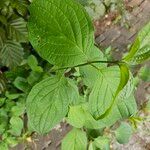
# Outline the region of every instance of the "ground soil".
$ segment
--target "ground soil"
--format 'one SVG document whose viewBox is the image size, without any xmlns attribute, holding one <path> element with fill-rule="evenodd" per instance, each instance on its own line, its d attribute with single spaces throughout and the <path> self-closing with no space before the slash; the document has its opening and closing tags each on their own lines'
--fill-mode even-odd
<svg viewBox="0 0 150 150">
<path fill-rule="evenodd" d="M 113 49 L 113 55 L 115 59 L 121 58 L 122 54 L 127 51 L 127 46 L 133 42 L 138 31 L 149 21 L 150 21 L 150 0 L 127 0 L 125 1 L 126 5 L 126 9 L 128 10 L 128 16 L 125 20 L 128 25 L 128 28 L 124 26 L 123 25 L 122 27 L 120 23 L 114 24 L 114 22 L 117 17 L 118 13 L 112 13 L 108 14 L 103 18 L 99 20 L 94 21 L 95 29 L 96 29 L 95 34 L 95 40 L 99 47 L 101 47 L 105 48 L 111 45 Z M 13 148 L 13 150 L 26 150 L 24 149 L 33 150 L 60 150 L 60 144 L 61 140 L 71 128 L 71 127 L 66 124 L 66 123 L 62 123 L 45 136 L 41 136 L 34 134 L 31 141 L 30 142 L 26 142 L 17 146 L 17 147 Z M 146 134 L 148 132 L 150 133 L 150 122 L 142 122 L 139 126 L 138 131 L 132 137 L 130 141 L 127 145 L 120 145 L 114 142 L 112 146 L 114 147 L 111 149 L 124 150 L 150 150 L 150 134 Z M 146 102 L 146 95 L 150 93 L 150 83 L 148 83 L 142 82 L 139 86 L 136 93 L 135 94 L 139 107 L 145 100 Z"/>
</svg>

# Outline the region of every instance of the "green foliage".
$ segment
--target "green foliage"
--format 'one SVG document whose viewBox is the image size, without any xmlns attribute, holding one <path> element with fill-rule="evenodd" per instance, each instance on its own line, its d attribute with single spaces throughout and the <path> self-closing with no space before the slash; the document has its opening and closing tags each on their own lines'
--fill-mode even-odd
<svg viewBox="0 0 150 150">
<path fill-rule="evenodd" d="M 4 1 L 2 0 L 0 4 L 0 13 L 1 11 L 0 19 L 0 61 L 3 65 L 8 67 L 12 69 L 19 65 L 23 59 L 24 52 L 23 54 L 23 48 L 21 44 L 27 42 L 27 34 L 26 21 L 25 21 L 27 13 L 27 4 L 29 4 L 28 0 L 23 0 L 22 2 L 19 0 L 8 0 Z M 18 15 L 16 12 L 17 9 Z M 22 17 L 19 16 L 22 15 Z"/>
<path fill-rule="evenodd" d="M 119 61 L 107 61 L 107 59 L 102 52 L 97 50 L 99 49 L 94 46 L 94 32 L 91 19 L 90 18 L 82 6 L 73 0 L 65 0 L 61 1 L 47 0 L 42 1 L 36 0 L 30 5 L 30 14 L 31 14 L 28 25 L 29 33 L 29 38 L 33 46 L 40 56 L 53 65 L 52 71 L 56 74 L 47 78 L 34 86 L 30 92 L 27 99 L 27 111 L 30 127 L 35 131 L 42 134 L 47 133 L 64 118 L 66 117 L 67 122 L 72 126 L 80 129 L 74 129 L 68 133 L 62 142 L 62 149 L 66 150 L 69 149 L 79 149 L 84 150 L 87 146 L 87 139 L 85 134 L 82 129 L 101 129 L 112 126 L 116 121 L 123 120 L 135 115 L 137 111 L 136 103 L 133 94 L 134 87 L 133 80 L 133 76 L 129 69 L 128 61 L 138 56 L 142 51 L 147 53 L 147 45 L 146 41 L 150 38 L 142 39 L 149 34 L 148 30 L 149 26 L 148 24 L 139 34 L 138 38 L 131 48 L 131 52 L 126 57 Z M 100 136 L 90 142 L 89 149 L 109 149 L 109 138 Z M 116 138 L 121 143 L 127 142 L 131 133 L 128 126 L 127 132 L 122 138 L 120 135 L 123 124 L 116 131 Z M 37 60 L 32 55 L 28 59 L 28 63 L 31 69 L 38 72 L 37 66 L 38 66 Z M 66 77 L 70 77 L 70 72 L 76 82 L 82 82 L 85 89 L 78 92 L 76 84 Z M 77 76 L 71 72 L 70 68 L 75 68 L 79 71 Z M 141 57 L 139 63 L 143 58 L 143 60 L 147 58 Z M 47 21 L 48 19 L 51 24 L 50 25 Z M 51 5 L 47 5 L 48 2 Z"/>
<path fill-rule="evenodd" d="M 150 34 L 150 23 L 148 23 L 139 33 L 135 41 L 131 47 L 130 50 L 129 54 L 124 58 L 124 60 L 130 62 L 135 63 L 137 64 L 149 59 L 150 57 L 150 38 L 149 40 Z"/>
<path fill-rule="evenodd" d="M 34 0 L 29 8 L 30 12 L 30 18 L 28 22 L 29 39 L 34 49 L 28 44 L 28 39 L 26 25 L 26 21 L 28 18 L 28 12 L 27 7 L 30 1 L 26 0 L 1 0 L 0 3 L 0 60 L 1 64 L 0 79 L 0 135 L 1 139 L 0 144 L 0 149 L 5 150 L 12 146 L 15 146 L 19 141 L 26 140 L 28 133 L 28 129 L 41 134 L 46 134 L 64 119 L 74 128 L 65 136 L 62 142 L 62 150 L 83 150 L 110 149 L 110 142 L 109 135 L 105 133 L 105 128 L 109 129 L 111 134 L 112 127 L 116 122 L 120 122 L 135 116 L 138 110 L 134 96 L 134 77 L 131 72 L 129 64 L 137 64 L 149 59 L 149 23 L 140 31 L 137 38 L 131 47 L 129 53 L 122 59 L 114 61 L 109 55 L 110 47 L 105 54 L 96 47 L 94 43 L 94 28 L 91 20 L 88 14 L 83 7 L 75 0 Z M 114 131 L 116 138 L 120 143 L 124 143 L 128 142 L 131 132 L 131 127 L 127 124 L 121 123 L 120 127 Z M 94 1 L 98 8 L 95 7 L 92 2 L 79 0 L 86 7 L 89 3 L 94 10 L 99 9 L 99 4 L 105 4 L 108 8 L 112 2 L 106 1 L 102 3 L 99 1 Z M 139 76 L 146 81 L 148 80 L 148 68 L 142 68 Z M 26 126 L 26 112 L 28 117 L 28 128 Z M 34 52 L 36 51 L 42 58 L 41 58 Z"/>
<path fill-rule="evenodd" d="M 78 129 L 74 129 L 70 131 L 63 140 L 62 143 L 62 150 L 86 150 L 87 144 L 87 139 L 86 134 L 85 132 Z"/>
</svg>

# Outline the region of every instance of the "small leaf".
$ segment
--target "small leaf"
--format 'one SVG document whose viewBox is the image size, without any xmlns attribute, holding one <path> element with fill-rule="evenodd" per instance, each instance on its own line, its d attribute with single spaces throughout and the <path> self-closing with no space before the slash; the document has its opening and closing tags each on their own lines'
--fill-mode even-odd
<svg viewBox="0 0 150 150">
<path fill-rule="evenodd" d="M 28 34 L 26 24 L 28 23 L 26 22 L 25 21 L 23 18 L 17 18 L 17 19 L 10 21 L 10 23 L 8 27 L 8 33 L 11 39 L 13 39 L 18 42 L 27 42 L 27 36 Z"/>
<path fill-rule="evenodd" d="M 88 110 L 88 105 L 86 104 L 81 104 L 83 105 L 71 106 L 70 107 L 67 119 L 68 123 L 77 128 L 80 128 L 84 126 L 84 127 L 92 129 L 98 129 L 99 127 L 99 122 L 96 121 L 92 116 Z"/>
<path fill-rule="evenodd" d="M 50 63 L 57 66 L 73 66 L 87 62 L 90 57 L 91 48 L 94 44 L 94 29 L 90 18 L 82 6 L 78 3 L 73 0 L 46 0 L 40 1 L 42 0 L 35 0 L 30 6 L 30 18 L 28 24 L 29 34 L 29 38 L 31 43 L 40 56 L 46 60 Z"/>
<path fill-rule="evenodd" d="M 14 116 L 19 116 L 23 115 L 23 114 L 25 110 L 25 105 L 20 103 L 16 104 L 18 105 L 12 107 L 11 111 L 11 115 Z"/>
<path fill-rule="evenodd" d="M 102 150 L 110 150 L 110 139 L 109 141 L 108 137 L 103 137 L 99 136 L 99 137 L 95 139 L 93 143 L 95 147 L 96 147 Z"/>
<path fill-rule="evenodd" d="M 43 72 L 43 70 L 39 65 L 38 67 L 38 62 L 35 56 L 34 55 L 30 55 L 27 60 L 28 65 L 29 65 L 32 70 L 32 71 L 39 72 Z"/>
<path fill-rule="evenodd" d="M 68 82 L 68 80 L 63 77 L 53 76 L 55 77 L 51 77 L 47 78 L 36 85 L 33 88 L 29 94 L 27 100 L 27 112 L 29 120 L 31 127 L 32 128 L 39 133 L 43 134 L 48 132 L 58 123 L 64 118 L 67 113 L 69 103 L 75 99 L 73 92 L 75 92 L 77 98 L 78 98 L 78 93 L 76 93 L 78 91 L 74 91 L 74 89 Z"/>
<path fill-rule="evenodd" d="M 20 136 L 21 133 L 23 128 L 23 120 L 21 118 L 17 117 L 12 117 L 10 120 L 11 128 L 10 133 L 11 131 L 11 134 L 18 136 Z"/>
<path fill-rule="evenodd" d="M 28 90 L 28 86 L 29 87 L 26 79 L 21 77 L 17 77 L 13 83 L 15 87 L 24 92 L 26 92 Z"/>
<path fill-rule="evenodd" d="M 115 134 L 117 140 L 120 144 L 124 144 L 128 143 L 132 133 L 132 129 L 130 125 L 127 123 L 121 123 L 121 126 L 120 124 L 119 128 L 116 129 Z"/>
<path fill-rule="evenodd" d="M 62 150 L 86 150 L 87 146 L 87 138 L 85 132 L 78 129 L 74 129 L 70 131 L 65 137 L 62 142 Z"/>
<path fill-rule="evenodd" d="M 20 64 L 23 59 L 23 55 L 24 55 L 22 46 L 18 43 L 13 41 L 7 40 L 4 45 L 1 51 L 0 52 L 0 57 L 4 66 L 5 64 L 8 67 L 13 68 L 20 65 Z"/>
<path fill-rule="evenodd" d="M 150 37 L 149 39 L 150 35 L 150 22 L 142 29 L 141 30 L 138 35 L 135 41 L 132 46 L 131 45 L 130 51 L 128 55 L 124 57 L 124 60 L 132 63 L 133 65 L 133 63 L 137 64 L 149 59 L 150 57 Z"/>
</svg>

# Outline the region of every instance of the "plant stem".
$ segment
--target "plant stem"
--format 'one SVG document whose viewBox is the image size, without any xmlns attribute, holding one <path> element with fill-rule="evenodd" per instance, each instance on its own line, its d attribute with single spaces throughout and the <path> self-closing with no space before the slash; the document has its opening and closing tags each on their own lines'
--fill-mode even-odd
<svg viewBox="0 0 150 150">
<path fill-rule="evenodd" d="M 52 72 L 59 70 L 61 70 L 71 68 L 79 67 L 89 65 L 91 65 L 95 63 L 106 63 L 117 64 L 121 62 L 119 61 L 91 61 L 81 64 L 70 67 L 65 67 L 59 68 L 55 70 L 52 70 Z"/>
</svg>

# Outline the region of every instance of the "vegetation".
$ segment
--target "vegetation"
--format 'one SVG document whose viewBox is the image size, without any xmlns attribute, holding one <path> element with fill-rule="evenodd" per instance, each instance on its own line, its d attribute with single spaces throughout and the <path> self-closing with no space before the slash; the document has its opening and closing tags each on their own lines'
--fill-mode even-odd
<svg viewBox="0 0 150 150">
<path fill-rule="evenodd" d="M 147 67 L 142 68 L 138 76 L 134 76 L 131 70 L 131 66 L 143 63 L 150 58 L 150 22 L 139 32 L 133 44 L 129 47 L 129 52 L 120 59 L 115 60 L 97 48 L 94 42 L 94 28 L 90 17 L 82 5 L 73 0 L 39 0 L 33 1 L 29 8 L 29 13 L 26 7 L 31 3 L 27 0 L 1 0 L 0 5 L 0 10 L 2 15 L 0 15 L 0 95 L 0 149 L 5 150 L 28 138 L 34 132 L 41 134 L 47 134 L 59 123 L 65 118 L 65 121 L 72 126 L 72 130 L 64 138 L 62 142 L 62 150 L 73 150 L 77 149 L 82 150 L 110 149 L 110 144 L 111 138 L 108 133 L 112 133 L 119 143 L 123 144 L 128 142 L 133 131 L 133 125 L 135 126 L 138 119 L 137 115 L 138 111 L 134 95 L 135 88 L 140 78 L 148 82 L 149 78 L 146 73 L 149 71 Z M 27 33 L 26 23 L 28 28 Z"/>
</svg>

